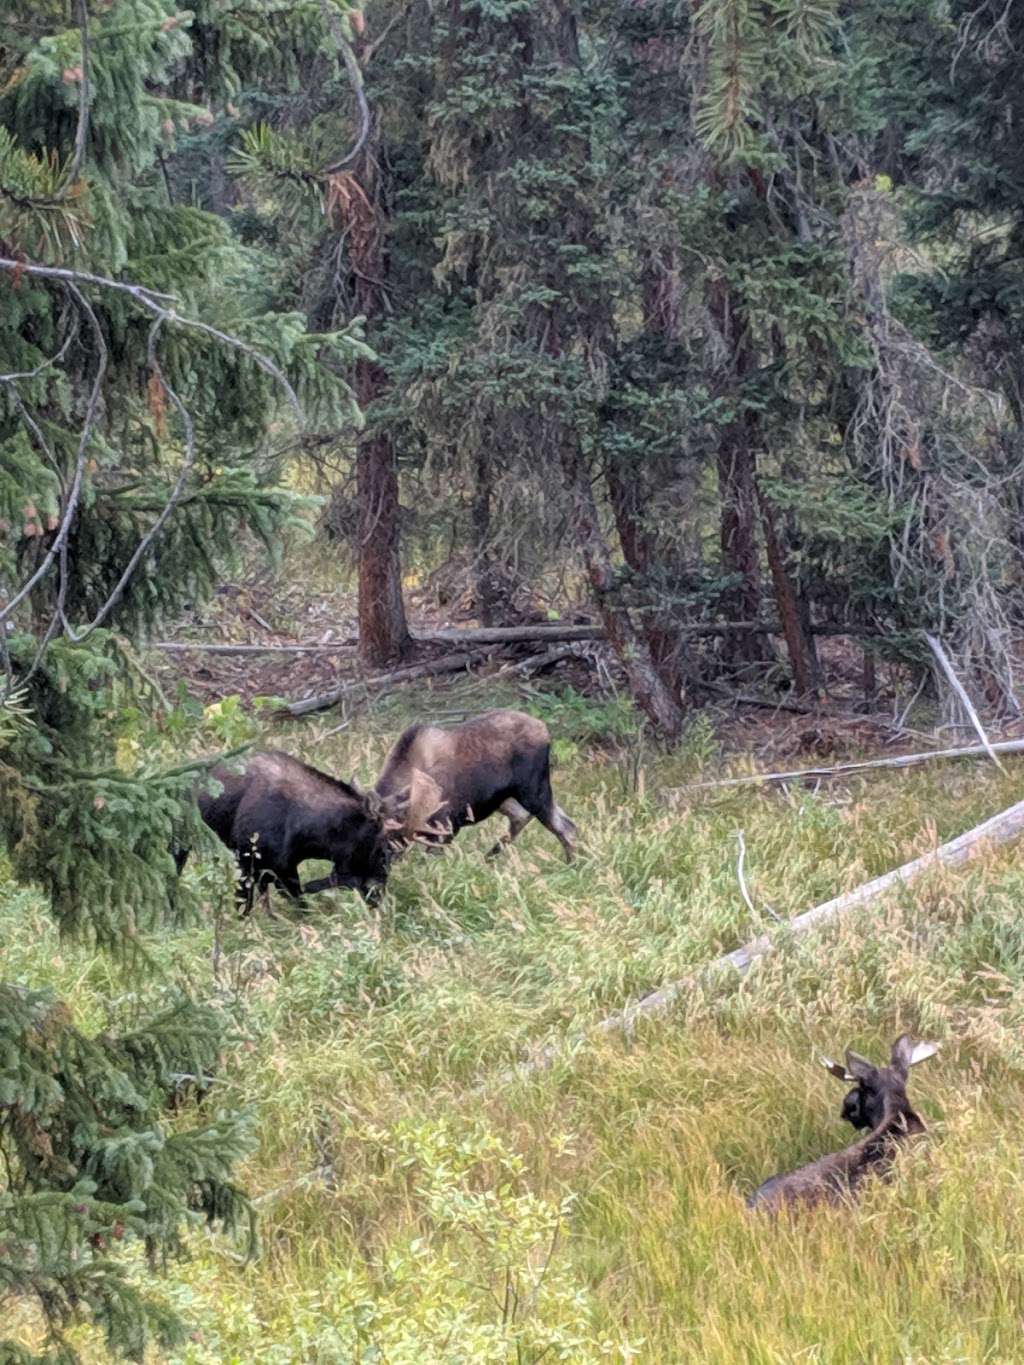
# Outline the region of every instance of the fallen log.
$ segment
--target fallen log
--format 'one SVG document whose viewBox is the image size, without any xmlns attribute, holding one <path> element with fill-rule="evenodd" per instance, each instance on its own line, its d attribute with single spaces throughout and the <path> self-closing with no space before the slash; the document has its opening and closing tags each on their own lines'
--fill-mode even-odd
<svg viewBox="0 0 1024 1365">
<path fill-rule="evenodd" d="M 461 653 L 398 669 L 371 677 L 351 680 L 325 693 L 292 702 L 272 713 L 277 718 L 297 718 L 312 712 L 330 709 L 345 697 L 353 694 L 401 684 L 423 678 L 461 671 L 482 658 L 478 655 Z"/>
<path fill-rule="evenodd" d="M 567 658 L 587 657 L 580 654 L 576 645 L 569 644 L 554 647 L 544 652 L 532 655 L 521 661 L 507 663 L 498 671 L 502 674 L 511 673 L 527 675 L 553 665 Z"/>
<path fill-rule="evenodd" d="M 988 748 L 978 745 L 952 748 L 833 765 L 767 773 L 762 773 L 698 783 L 682 787 L 665 789 L 664 796 L 673 798 L 690 792 L 772 782 L 806 779 L 818 779 L 876 769 L 910 767 L 937 759 L 976 758 L 990 757 Z M 995 742 L 989 746 L 994 753 L 1024 753 L 1024 738 Z"/>
<path fill-rule="evenodd" d="M 427 643 L 447 643 L 473 645 L 516 643 L 591 641 L 604 639 L 604 630 L 601 626 L 561 623 L 548 623 L 528 626 L 481 628 L 455 628 L 413 632 L 413 641 Z"/>
<path fill-rule="evenodd" d="M 714 983 L 722 974 L 744 976 L 758 959 L 774 951 L 780 942 L 836 919 L 851 910 L 878 901 L 894 888 L 908 886 L 936 866 L 958 867 L 989 848 L 1011 842 L 1024 834 L 1024 801 L 1021 801 L 949 842 L 889 872 L 784 922 L 777 932 L 777 939 L 766 933 L 703 966 L 697 973 L 671 982 L 594 1025 L 592 1031 L 598 1034 L 629 1034 L 639 1019 L 659 1017 L 669 1011 L 679 1000 Z M 503 1084 L 547 1069 L 586 1041 L 585 1036 L 546 1046 L 498 1077 Z M 491 1088 L 487 1082 L 479 1088 L 480 1092 Z"/>
<path fill-rule="evenodd" d="M 448 628 L 412 632 L 413 643 L 436 644 L 477 645 L 519 643 L 600 641 L 606 638 L 601 626 L 553 622 L 526 626 L 483 628 Z M 175 653 L 197 652 L 229 656 L 234 655 L 287 653 L 335 653 L 346 652 L 358 647 L 358 637 L 353 635 L 328 643 L 296 643 L 238 644 L 166 641 L 150 641 L 149 648 Z M 680 636 L 710 636 L 735 633 L 778 635 L 783 631 L 780 622 L 707 622 L 677 625 L 676 630 Z M 865 635 L 864 631 L 841 625 L 823 625 L 810 627 L 812 635 Z M 740 696 L 735 699 L 750 704 L 796 709 L 795 704 L 781 703 L 754 697 Z"/>
<path fill-rule="evenodd" d="M 192 642 L 152 642 L 148 647 L 166 652 L 181 653 L 193 652 L 227 656 L 261 655 L 283 653 L 289 654 L 312 653 L 348 653 L 357 647 L 353 641 L 315 644 L 227 644 Z"/>
</svg>

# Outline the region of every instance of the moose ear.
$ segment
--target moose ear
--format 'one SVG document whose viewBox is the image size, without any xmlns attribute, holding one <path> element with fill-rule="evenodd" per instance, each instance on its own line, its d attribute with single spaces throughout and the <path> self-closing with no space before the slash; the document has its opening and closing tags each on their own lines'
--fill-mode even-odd
<svg viewBox="0 0 1024 1365">
<path fill-rule="evenodd" d="M 375 816 L 381 823 L 385 834 L 391 835 L 405 827 L 410 799 L 411 789 L 407 787 L 383 798 L 377 797 Z"/>
<path fill-rule="evenodd" d="M 845 1083 L 850 1082 L 855 1079 L 842 1064 L 836 1062 L 821 1054 L 819 1058 L 821 1064 L 833 1075 Z"/>
<path fill-rule="evenodd" d="M 850 1050 L 845 1052 L 846 1066 L 851 1079 L 869 1084 L 878 1080 L 877 1068 L 866 1059 Z"/>
<path fill-rule="evenodd" d="M 411 773 L 411 780 L 406 818 L 408 828 L 413 837 L 425 835 L 436 835 L 451 823 L 443 818 L 446 803 L 443 791 L 437 782 L 421 769 L 414 768 Z"/>
<path fill-rule="evenodd" d="M 915 1043 L 909 1034 L 905 1034 L 896 1040 L 892 1048 L 891 1065 L 906 1074 L 910 1067 L 929 1058 L 937 1053 L 938 1049 L 937 1045 L 929 1042 L 921 1041 Z"/>
</svg>

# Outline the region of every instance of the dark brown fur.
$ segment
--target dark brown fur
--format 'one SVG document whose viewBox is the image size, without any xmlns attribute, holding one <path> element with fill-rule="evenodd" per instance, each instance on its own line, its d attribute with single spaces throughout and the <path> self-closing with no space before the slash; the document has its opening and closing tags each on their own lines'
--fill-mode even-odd
<svg viewBox="0 0 1024 1365">
<path fill-rule="evenodd" d="M 369 898 L 385 884 L 391 850 L 387 834 L 388 811 L 350 785 L 320 771 L 281 751 L 253 754 L 239 771 L 223 766 L 211 771 L 218 788 L 199 792 L 197 800 L 203 820 L 236 856 L 241 874 L 238 897 L 244 913 L 251 911 L 257 887 L 275 884 L 293 897 L 335 886 L 352 887 Z M 327 859 L 334 865 L 331 875 L 300 887 L 298 868 L 307 859 Z M 391 805 L 396 809 L 403 804 L 399 795 Z"/>
<path fill-rule="evenodd" d="M 853 1053 L 847 1052 L 847 1077 L 858 1082 L 843 1100 L 842 1116 L 856 1127 L 871 1129 L 865 1136 L 842 1151 L 828 1155 L 794 1171 L 769 1178 L 748 1199 L 748 1207 L 775 1211 L 787 1207 L 808 1206 L 850 1198 L 867 1176 L 887 1173 L 902 1142 L 912 1135 L 926 1132 L 926 1125 L 912 1107 L 905 1092 L 910 1065 L 933 1052 L 929 1045 L 914 1045 L 908 1035 L 903 1035 L 893 1044 L 890 1066 L 878 1068 Z M 828 1064 L 834 1074 L 843 1075 L 843 1068 Z"/>
<path fill-rule="evenodd" d="M 542 721 L 518 711 L 492 710 L 447 730 L 427 724 L 411 725 L 396 742 L 377 781 L 376 790 L 382 799 L 391 799 L 399 791 L 411 789 L 407 818 L 407 829 L 424 828 L 427 807 L 435 811 L 435 821 L 445 826 L 437 842 L 449 842 L 464 825 L 480 822 L 500 810 L 510 822 L 507 834 L 490 850 L 491 856 L 516 838 L 530 818 L 536 818 L 560 840 L 568 862 L 575 850 L 576 827 L 554 800 L 550 780 L 550 735 Z"/>
</svg>

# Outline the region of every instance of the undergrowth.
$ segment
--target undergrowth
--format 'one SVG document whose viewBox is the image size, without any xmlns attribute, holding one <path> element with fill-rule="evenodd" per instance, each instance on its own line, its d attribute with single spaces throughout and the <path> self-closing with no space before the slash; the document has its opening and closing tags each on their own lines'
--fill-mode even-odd
<svg viewBox="0 0 1024 1365">
<path fill-rule="evenodd" d="M 787 917 L 904 861 L 1011 803 L 1018 778 L 967 766 L 878 775 L 816 793 L 737 789 L 667 799 L 665 792 L 711 769 L 714 739 L 699 725 L 672 758 L 646 751 L 626 709 L 536 694 L 527 701 L 558 736 L 555 792 L 582 830 L 581 857 L 569 868 L 553 838 L 533 824 L 502 861 L 483 861 L 494 830 L 466 831 L 442 857 L 415 852 L 396 866 L 384 905 L 371 912 L 349 893 L 322 894 L 304 913 L 277 899 L 271 916 L 234 919 L 226 860 L 206 857 L 187 869 L 209 909 L 205 920 L 153 945 L 160 972 L 233 1013 L 237 1039 L 203 1106 L 248 1106 L 260 1141 L 242 1176 L 261 1213 L 261 1254 L 250 1264 L 224 1242 L 197 1236 L 190 1261 L 169 1267 L 162 1291 L 196 1326 L 179 1362 L 485 1363 L 568 1362 L 1001 1362 L 1019 1359 L 1024 1290 L 1024 1174 L 1018 1130 L 1024 1099 L 1024 878 L 1013 850 L 991 855 L 958 872 L 936 872 L 904 893 L 791 943 L 738 980 L 690 992 L 668 1018 L 641 1026 L 628 1040 L 588 1033 L 588 1024 L 773 925 L 766 906 Z M 911 1091 L 930 1133 L 901 1156 L 893 1180 L 870 1187 L 859 1204 L 779 1221 L 747 1214 L 742 1198 L 764 1178 L 850 1140 L 837 1115 L 843 1090 L 814 1060 L 849 1046 L 879 1058 L 903 1029 L 940 1042 L 940 1057 L 914 1072 Z M 0 882 L 4 977 L 51 986 L 93 1030 L 156 985 L 125 980 L 115 963 L 59 942 L 38 898 Z M 394 701 L 332 735 L 337 715 L 272 735 L 272 741 L 333 772 L 370 782 L 391 738 L 407 719 Z M 548 1070 L 510 1081 L 507 1066 L 547 1042 L 575 1040 Z M 438 710 L 480 710 L 495 699 L 472 685 L 438 694 Z M 205 737 L 239 739 L 246 722 L 223 707 Z M 753 916 L 735 876 L 740 830 Z M 85 1335 L 76 1342 L 87 1361 L 104 1358 Z M 18 1328 L 29 1344 L 37 1326 L 27 1319 Z"/>
</svg>

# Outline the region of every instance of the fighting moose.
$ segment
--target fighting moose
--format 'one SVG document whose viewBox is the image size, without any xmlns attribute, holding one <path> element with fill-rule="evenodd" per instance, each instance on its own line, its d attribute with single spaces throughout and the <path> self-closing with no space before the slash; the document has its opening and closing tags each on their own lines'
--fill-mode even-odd
<svg viewBox="0 0 1024 1365">
<path fill-rule="evenodd" d="M 846 1066 L 822 1058 L 829 1072 L 845 1082 L 857 1082 L 844 1099 L 841 1116 L 856 1129 L 868 1129 L 867 1135 L 840 1152 L 829 1154 L 794 1171 L 769 1178 L 748 1198 L 748 1207 L 773 1211 L 828 1202 L 835 1203 L 854 1194 L 865 1178 L 872 1174 L 884 1174 L 891 1166 L 899 1145 L 909 1137 L 926 1131 L 926 1125 L 907 1100 L 906 1085 L 910 1067 L 936 1054 L 937 1045 L 925 1042 L 914 1043 L 905 1033 L 893 1044 L 889 1067 L 877 1067 L 851 1051 L 846 1052 Z"/>
<path fill-rule="evenodd" d="M 567 860 L 574 854 L 576 827 L 554 800 L 550 780 L 550 737 L 544 723 L 520 712 L 496 709 L 450 729 L 420 724 L 410 727 L 394 745 L 375 787 L 368 792 L 316 769 L 287 754 L 274 751 L 254 754 L 239 771 L 224 767 L 212 770 L 216 790 L 201 790 L 196 797 L 203 820 L 235 855 L 240 874 L 237 900 L 244 914 L 251 912 L 257 889 L 274 884 L 295 899 L 330 888 L 353 888 L 370 901 L 381 895 L 392 860 L 414 842 L 440 845 L 449 842 L 461 828 L 501 811 L 510 825 L 491 853 L 513 840 L 531 818 L 536 818 L 561 841 Z M 308 858 L 331 861 L 331 874 L 301 885 L 298 866 Z M 179 871 L 187 853 L 177 854 Z"/>
</svg>

